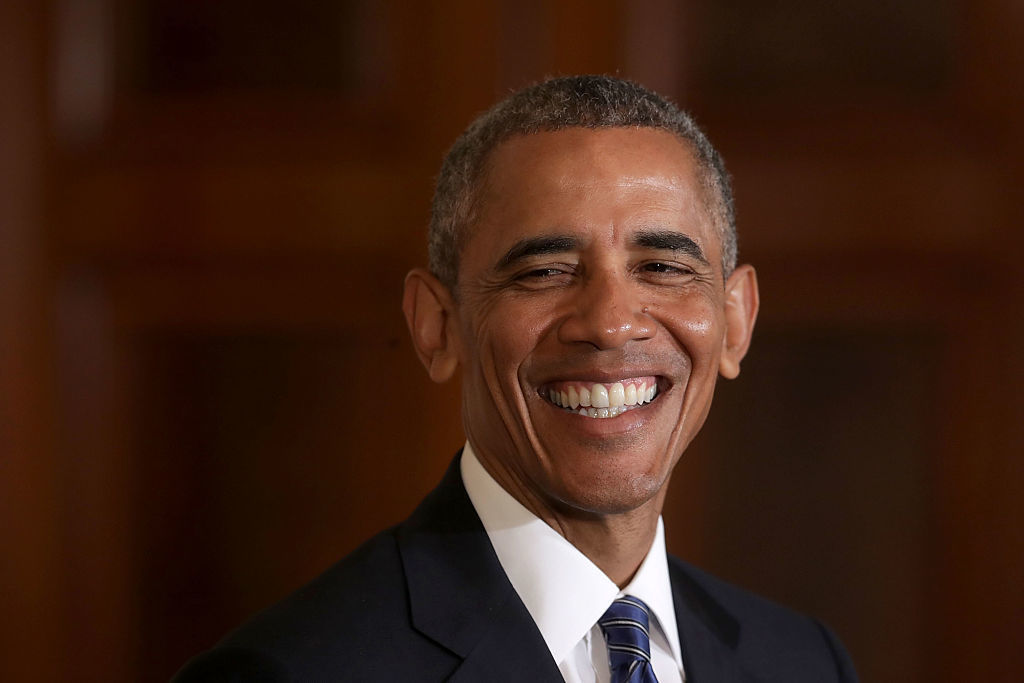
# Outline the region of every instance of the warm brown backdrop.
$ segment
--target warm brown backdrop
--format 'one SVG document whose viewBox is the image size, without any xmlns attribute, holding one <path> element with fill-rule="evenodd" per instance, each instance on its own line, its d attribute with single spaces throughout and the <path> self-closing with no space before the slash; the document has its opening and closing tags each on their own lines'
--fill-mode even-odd
<svg viewBox="0 0 1024 683">
<path fill-rule="evenodd" d="M 245 616 L 309 579 L 376 529 L 401 519 L 433 483 L 461 442 L 457 387 L 430 386 L 408 347 L 399 310 L 401 275 L 422 258 L 432 179 L 445 148 L 471 117 L 507 90 L 547 74 L 601 71 L 628 75 L 677 98 L 707 126 L 735 175 L 744 257 L 759 267 L 764 302 L 752 354 L 739 380 L 722 386 L 707 429 L 678 468 L 667 512 L 671 550 L 698 564 L 826 619 L 847 642 L 866 681 L 1019 680 L 1024 666 L 1024 415 L 1024 289 L 1019 185 L 1024 178 L 1024 13 L 1018 0 L 813 1 L 707 0 L 449 0 L 434 3 L 237 0 L 11 0 L 0 4 L 0 515 L 2 525 L 0 679 L 23 681 L 159 681 Z"/>
</svg>

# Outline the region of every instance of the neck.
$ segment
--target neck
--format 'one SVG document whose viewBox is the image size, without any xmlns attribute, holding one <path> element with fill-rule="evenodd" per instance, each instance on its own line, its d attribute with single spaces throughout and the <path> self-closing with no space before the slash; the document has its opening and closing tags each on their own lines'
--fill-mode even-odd
<svg viewBox="0 0 1024 683">
<path fill-rule="evenodd" d="M 473 452 L 478 462 L 488 473 L 492 480 L 536 516 L 555 530 L 586 556 L 619 587 L 623 588 L 630 582 L 649 552 L 655 537 L 659 518 L 667 490 L 667 478 L 650 498 L 629 509 L 604 512 L 599 510 L 576 507 L 540 495 L 512 471 L 498 466 L 483 453 L 474 448 Z"/>
<path fill-rule="evenodd" d="M 603 515 L 548 514 L 538 516 L 563 536 L 602 570 L 621 589 L 630 582 L 649 552 L 656 534 L 662 495 L 639 508 L 623 513 Z"/>
</svg>

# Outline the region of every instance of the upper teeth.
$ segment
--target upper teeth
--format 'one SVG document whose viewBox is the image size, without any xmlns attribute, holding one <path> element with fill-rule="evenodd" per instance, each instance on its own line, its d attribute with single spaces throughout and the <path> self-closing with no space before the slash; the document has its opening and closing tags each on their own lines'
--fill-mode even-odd
<svg viewBox="0 0 1024 683">
<path fill-rule="evenodd" d="M 548 392 L 548 396 L 553 403 L 562 407 L 576 409 L 581 407 L 599 409 L 639 405 L 650 402 L 657 393 L 657 383 L 653 380 L 618 382 L 608 385 L 600 383 L 586 384 L 570 384 L 563 391 L 552 387 Z"/>
</svg>

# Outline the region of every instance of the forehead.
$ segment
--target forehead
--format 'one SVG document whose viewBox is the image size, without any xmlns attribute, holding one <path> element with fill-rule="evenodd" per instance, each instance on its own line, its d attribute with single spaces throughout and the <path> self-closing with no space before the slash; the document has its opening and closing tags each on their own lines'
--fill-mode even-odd
<svg viewBox="0 0 1024 683">
<path fill-rule="evenodd" d="M 538 233 L 552 232 L 573 233 L 584 237 L 618 239 L 633 229 L 683 230 L 708 251 L 718 251 L 717 238 L 703 200 L 696 161 L 688 144 L 670 132 L 652 128 L 572 128 L 515 137 L 499 145 L 490 156 L 478 197 L 476 216 L 464 246 L 479 253 L 481 242 L 496 246 Z"/>
</svg>

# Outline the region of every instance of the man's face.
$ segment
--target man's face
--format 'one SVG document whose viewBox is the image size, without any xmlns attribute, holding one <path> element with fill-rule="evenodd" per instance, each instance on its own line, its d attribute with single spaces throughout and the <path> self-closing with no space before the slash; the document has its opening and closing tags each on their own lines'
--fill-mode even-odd
<svg viewBox="0 0 1024 683">
<path fill-rule="evenodd" d="M 668 132 L 652 129 L 613 128 L 593 130 L 574 128 L 513 138 L 499 146 L 492 155 L 477 215 L 463 246 L 451 329 L 458 359 L 463 368 L 463 418 L 468 437 L 484 466 L 509 492 L 537 514 L 611 514 L 661 504 L 672 468 L 705 419 L 722 359 L 727 323 L 728 287 L 721 272 L 720 237 L 705 208 L 692 154 L 686 144 Z"/>
</svg>

